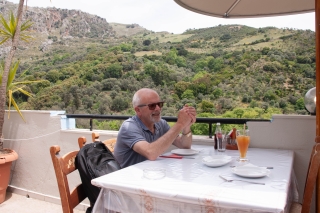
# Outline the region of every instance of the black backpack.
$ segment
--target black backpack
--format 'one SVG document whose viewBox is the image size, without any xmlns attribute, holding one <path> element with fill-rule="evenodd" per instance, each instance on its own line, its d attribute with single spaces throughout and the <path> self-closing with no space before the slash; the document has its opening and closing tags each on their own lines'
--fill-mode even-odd
<svg viewBox="0 0 320 213">
<path fill-rule="evenodd" d="M 75 162 L 77 168 L 80 174 L 81 180 L 84 187 L 85 192 L 89 199 L 92 206 L 93 206 L 100 192 L 100 188 L 97 187 L 91 184 L 91 180 L 101 176 L 121 169 L 120 165 L 115 159 L 111 151 L 101 142 L 96 142 L 87 144 L 81 148 L 76 157 Z"/>
</svg>

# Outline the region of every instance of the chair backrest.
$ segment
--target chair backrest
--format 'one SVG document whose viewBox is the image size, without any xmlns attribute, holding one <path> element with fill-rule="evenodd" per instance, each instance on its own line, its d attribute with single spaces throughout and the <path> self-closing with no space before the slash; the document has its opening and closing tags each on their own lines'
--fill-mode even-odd
<svg viewBox="0 0 320 213">
<path fill-rule="evenodd" d="M 114 148 L 116 143 L 117 138 L 112 138 L 110 139 L 109 139 L 102 141 L 108 148 L 112 153 L 114 152 Z"/>
<path fill-rule="evenodd" d="M 310 158 L 309 166 L 305 186 L 304 192 L 302 205 L 302 209 L 301 213 L 309 213 L 310 211 L 311 204 L 313 193 L 315 187 L 319 169 L 320 167 L 320 143 L 316 143 L 313 148 Z"/>
<path fill-rule="evenodd" d="M 109 139 L 102 141 L 112 153 L 114 152 L 114 148 L 116 143 L 117 138 L 113 138 Z M 92 142 L 100 141 L 99 138 L 99 133 L 93 132 L 92 133 Z M 79 139 L 78 140 L 79 142 Z"/>
<path fill-rule="evenodd" d="M 77 186 L 70 192 L 67 175 L 71 173 L 77 169 L 75 165 L 75 159 L 78 151 L 73 151 L 68 153 L 61 157 L 59 155 L 60 150 L 60 146 L 55 145 L 50 147 L 50 153 L 52 160 L 55 172 L 59 190 L 63 212 L 64 213 L 73 213 L 73 209 L 81 202 L 87 197 L 84 191 L 82 183 Z"/>
<path fill-rule="evenodd" d="M 86 143 L 86 138 L 82 136 L 83 137 L 79 137 L 78 139 L 78 143 L 80 150 Z"/>
<path fill-rule="evenodd" d="M 99 141 L 99 133 L 93 132 L 92 133 L 92 142 Z"/>
</svg>

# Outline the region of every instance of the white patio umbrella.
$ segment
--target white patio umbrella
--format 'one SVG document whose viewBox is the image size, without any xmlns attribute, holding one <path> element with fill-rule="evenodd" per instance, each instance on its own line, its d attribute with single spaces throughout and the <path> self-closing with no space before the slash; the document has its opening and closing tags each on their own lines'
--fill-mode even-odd
<svg viewBox="0 0 320 213">
<path fill-rule="evenodd" d="M 183 7 L 194 12 L 210 16 L 222 18 L 249 18 L 264 17 L 288 15 L 311 12 L 315 12 L 316 47 L 316 117 L 316 135 L 315 142 L 320 143 L 320 71 L 320 4 L 320 0 L 173 0 L 178 4 Z M 320 176 L 318 176 L 316 191 L 317 189 L 317 202 L 316 206 L 317 212 L 320 212 Z"/>
<path fill-rule="evenodd" d="M 216 17 L 225 18 L 246 18 L 276 16 L 297 14 L 299 13 L 314 12 L 315 8 L 315 0 L 173 0 L 178 4 L 183 7 L 189 10 L 202 14 Z"/>
</svg>

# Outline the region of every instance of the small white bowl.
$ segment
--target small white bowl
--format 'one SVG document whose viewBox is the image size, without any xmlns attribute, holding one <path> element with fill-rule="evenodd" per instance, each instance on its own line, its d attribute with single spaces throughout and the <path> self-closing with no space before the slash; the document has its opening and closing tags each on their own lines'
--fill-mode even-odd
<svg viewBox="0 0 320 213">
<path fill-rule="evenodd" d="M 143 176 L 148 179 L 153 180 L 155 180 L 163 178 L 166 176 L 166 170 L 163 168 L 148 168 L 143 170 Z"/>
<path fill-rule="evenodd" d="M 232 159 L 232 157 L 231 156 L 223 155 L 215 155 L 213 156 L 205 156 L 202 158 L 202 162 L 207 166 L 212 167 L 217 167 L 225 165 L 231 161 Z"/>
</svg>

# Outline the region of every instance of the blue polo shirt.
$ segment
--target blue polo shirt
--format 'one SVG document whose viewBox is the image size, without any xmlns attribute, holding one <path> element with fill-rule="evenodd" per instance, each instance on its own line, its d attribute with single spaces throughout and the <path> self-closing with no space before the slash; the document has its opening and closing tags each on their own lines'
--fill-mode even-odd
<svg viewBox="0 0 320 213">
<path fill-rule="evenodd" d="M 140 141 L 146 141 L 150 143 L 155 141 L 166 133 L 170 128 L 170 127 L 166 121 L 162 119 L 159 122 L 155 123 L 155 133 L 153 134 L 142 122 L 137 116 L 134 116 L 124 121 L 119 130 L 117 140 L 114 151 L 114 155 L 116 159 L 122 168 L 147 160 L 147 158 L 134 151 L 133 148 L 134 144 Z"/>
</svg>

